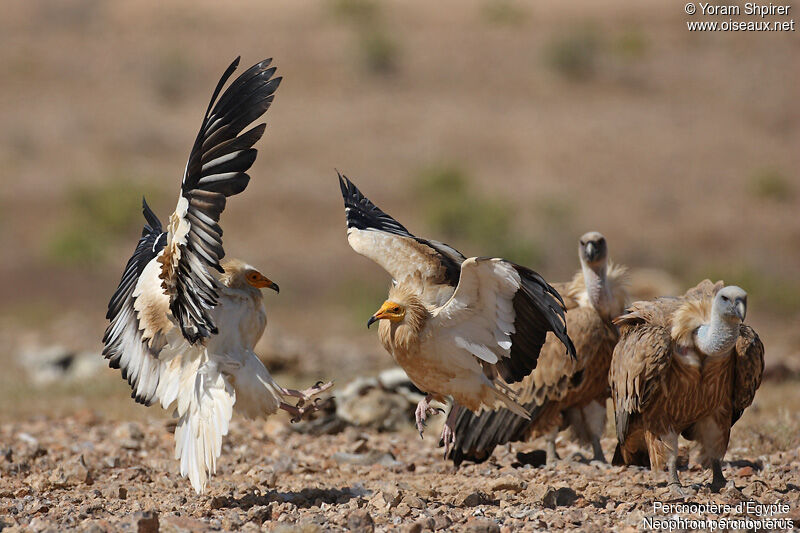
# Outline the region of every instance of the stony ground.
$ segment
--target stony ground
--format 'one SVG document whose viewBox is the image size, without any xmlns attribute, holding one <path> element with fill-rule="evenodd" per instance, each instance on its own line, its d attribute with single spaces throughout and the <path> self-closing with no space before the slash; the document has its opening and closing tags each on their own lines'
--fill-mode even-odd
<svg viewBox="0 0 800 533">
<path fill-rule="evenodd" d="M 456 468 L 444 461 L 432 435 L 422 441 L 412 430 L 386 433 L 349 427 L 334 435 L 311 436 L 296 431 L 280 417 L 257 423 L 236 418 L 224 445 L 218 471 L 204 495 L 196 495 L 177 471 L 169 425 L 160 420 L 140 423 L 105 420 L 88 411 L 70 417 L 3 424 L 0 428 L 0 531 L 111 531 L 270 530 L 274 531 L 373 530 L 425 531 L 430 530 L 507 531 L 556 529 L 633 531 L 642 528 L 644 518 L 655 516 L 653 504 L 671 500 L 663 479 L 654 480 L 651 471 L 589 462 L 573 445 L 560 441 L 561 464 L 554 468 L 519 464 L 517 449 L 498 449 L 490 463 Z M 708 489 L 710 474 L 691 463 L 680 473 L 693 502 L 735 505 L 744 501 L 788 504 L 790 513 L 778 513 L 800 523 L 800 488 L 797 481 L 798 448 L 761 455 L 750 450 L 758 445 L 758 432 L 750 431 L 730 448 L 724 468 L 730 484 L 717 495 Z M 745 518 L 749 513 L 732 511 L 721 514 L 680 514 L 687 518 Z M 603 443 L 608 456 L 614 444 L 608 437 Z"/>
</svg>

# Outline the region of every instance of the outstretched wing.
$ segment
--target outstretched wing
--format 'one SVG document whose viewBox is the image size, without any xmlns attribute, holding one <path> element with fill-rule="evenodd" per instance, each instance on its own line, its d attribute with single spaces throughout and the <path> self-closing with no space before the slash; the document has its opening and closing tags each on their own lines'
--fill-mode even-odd
<svg viewBox="0 0 800 533">
<path fill-rule="evenodd" d="M 736 342 L 734 376 L 735 376 L 733 406 L 732 425 L 740 418 L 743 412 L 753 401 L 755 394 L 761 383 L 764 367 L 764 347 L 759 337 L 751 327 L 746 325 L 740 325 L 740 337 Z"/>
<path fill-rule="evenodd" d="M 138 402 L 149 405 L 153 400 L 158 383 L 158 353 L 161 347 L 154 334 L 161 327 L 153 322 L 148 314 L 140 315 L 136 307 L 136 298 L 141 294 L 143 274 L 148 265 L 155 264 L 155 259 L 166 245 L 166 235 L 159 220 L 143 198 L 143 213 L 147 222 L 134 252 L 127 264 L 117 289 L 109 302 L 106 318 L 110 320 L 103 339 L 103 355 L 109 362 L 110 368 L 120 368 L 123 378 L 127 380 L 133 390 L 132 396 Z"/>
<path fill-rule="evenodd" d="M 563 305 L 560 296 L 535 272 L 502 259 L 494 258 L 469 258 L 462 263 L 460 281 L 452 297 L 441 307 L 434 310 L 430 325 L 440 331 L 440 335 L 449 337 L 449 341 L 468 351 L 488 365 L 492 365 L 498 374 L 508 383 L 518 382 L 533 370 L 548 331 L 553 331 L 566 347 L 568 352 L 574 357 L 575 349 L 567 334 Z"/>
<path fill-rule="evenodd" d="M 214 92 L 188 160 L 176 209 L 170 219 L 166 248 L 161 256 L 163 288 L 170 299 L 170 311 L 177 320 L 184 336 L 192 344 L 218 331 L 209 311 L 217 304 L 216 282 L 209 269 L 223 272 L 219 261 L 223 258 L 222 231 L 218 222 L 226 203 L 226 198 L 242 192 L 250 181 L 247 171 L 256 159 L 256 150 L 253 146 L 263 134 L 266 124 L 261 124 L 243 133 L 244 128 L 263 115 L 270 106 L 282 78 L 272 78 L 276 68 L 270 67 L 271 59 L 267 59 L 251 67 L 236 79 L 218 99 L 219 93 L 238 65 L 238 57 L 224 73 Z"/>
<path fill-rule="evenodd" d="M 359 189 L 345 176 L 339 173 L 340 188 L 344 199 L 348 241 L 351 247 L 358 253 L 373 260 L 386 270 L 397 283 L 415 276 L 426 286 L 445 285 L 453 288 L 458 284 L 462 263 L 465 258 L 460 252 L 447 245 L 436 241 L 419 238 L 413 235 L 402 225 L 380 209 L 361 193 Z M 439 306 L 443 302 L 427 302 Z"/>
<path fill-rule="evenodd" d="M 623 326 L 620 339 L 614 350 L 608 377 L 614 403 L 617 435 L 619 443 L 623 444 L 626 439 L 630 418 L 643 411 L 651 398 L 661 385 L 662 378 L 671 361 L 672 353 L 672 338 L 667 327 L 647 322 L 642 322 L 634 326 Z"/>
<path fill-rule="evenodd" d="M 457 466 L 465 460 L 480 462 L 488 458 L 496 446 L 511 442 L 526 440 L 535 428 L 546 431 L 553 418 L 563 409 L 581 400 L 578 396 L 587 394 L 589 388 L 597 389 L 597 384 L 587 384 L 587 375 L 594 380 L 603 379 L 600 389 L 607 387 L 607 368 L 594 371 L 596 365 L 602 368 L 604 358 L 607 364 L 617 336 L 600 318 L 596 310 L 590 307 L 575 307 L 566 313 L 567 328 L 577 348 L 577 360 L 571 359 L 564 351 L 563 346 L 556 336 L 550 333 L 541 351 L 535 370 L 512 388 L 518 395 L 517 399 L 530 414 L 530 419 L 522 418 L 506 408 L 475 413 L 462 409 L 457 415 L 455 432 L 456 440 L 450 457 Z"/>
</svg>

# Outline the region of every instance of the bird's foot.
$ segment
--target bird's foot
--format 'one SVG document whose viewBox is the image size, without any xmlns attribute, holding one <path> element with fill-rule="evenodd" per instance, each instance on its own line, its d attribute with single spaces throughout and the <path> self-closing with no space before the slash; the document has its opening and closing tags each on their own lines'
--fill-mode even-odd
<svg viewBox="0 0 800 533">
<path fill-rule="evenodd" d="M 447 423 L 445 423 L 442 429 L 442 432 L 440 438 L 440 446 L 444 446 L 444 459 L 446 460 L 450 451 L 455 443 L 455 433 L 451 426 Z"/>
<path fill-rule="evenodd" d="M 430 406 L 431 396 L 427 396 L 419 402 L 415 411 L 415 416 L 416 426 L 419 432 L 421 438 L 423 438 L 423 433 L 426 426 L 426 422 L 428 414 L 443 413 L 443 409 Z"/>
<path fill-rule="evenodd" d="M 318 381 L 314 386 L 301 391 L 293 389 L 283 389 L 283 394 L 287 396 L 295 397 L 299 399 L 296 405 L 298 408 L 302 407 L 313 399 L 317 400 L 316 396 L 333 387 L 333 382 L 331 381 L 324 383 L 322 381 Z"/>
<path fill-rule="evenodd" d="M 682 487 L 679 482 L 670 482 L 668 486 L 669 491 L 672 497 L 677 499 L 681 499 L 685 500 L 689 497 Z"/>
<path fill-rule="evenodd" d="M 302 400 L 298 401 L 297 405 L 292 405 L 285 402 L 280 403 L 279 408 L 284 410 L 292 415 L 291 422 L 296 423 L 301 421 L 312 413 L 319 410 L 319 398 L 315 398 L 310 404 L 304 404 Z"/>
</svg>

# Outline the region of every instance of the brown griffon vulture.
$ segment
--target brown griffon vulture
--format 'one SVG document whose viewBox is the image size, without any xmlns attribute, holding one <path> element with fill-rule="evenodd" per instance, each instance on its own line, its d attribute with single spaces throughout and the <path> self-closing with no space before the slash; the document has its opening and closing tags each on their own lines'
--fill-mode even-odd
<svg viewBox="0 0 800 533">
<path fill-rule="evenodd" d="M 678 435 L 699 443 L 701 462 L 713 470 L 712 489 L 717 490 L 725 484 L 720 462 L 726 451 L 732 426 L 752 402 L 762 377 L 764 348 L 756 332 L 744 323 L 748 295 L 741 288 L 705 280 L 681 297 L 633 303 L 625 314 L 616 319 L 621 335 L 613 356 L 609 377 L 614 405 L 618 443 L 614 458 L 614 464 L 648 465 L 654 470 L 662 470 L 666 461 L 671 491 L 683 496 L 677 472 Z"/>
<path fill-rule="evenodd" d="M 525 441 L 544 434 L 547 440 L 547 460 L 549 464 L 557 459 L 555 441 L 559 430 L 569 427 L 580 442 L 592 446 L 595 459 L 604 460 L 600 439 L 604 430 L 606 414 L 605 401 L 610 395 L 608 384 L 608 371 L 613 350 L 618 338 L 617 328 L 610 321 L 623 312 L 626 302 L 626 268 L 609 262 L 607 241 L 599 232 L 588 232 L 580 238 L 578 251 L 581 267 L 571 282 L 554 285 L 563 296 L 567 310 L 566 315 L 567 328 L 576 347 L 577 359 L 572 360 L 564 355 L 556 338 L 549 333 L 535 371 L 513 387 L 525 409 L 532 413 L 529 421 L 506 409 L 502 409 L 475 414 L 462 410 L 455 419 L 457 439 L 450 458 L 458 465 L 465 460 L 477 462 L 485 461 L 497 445 L 515 441 Z"/>
<path fill-rule="evenodd" d="M 136 401 L 148 405 L 157 402 L 177 418 L 175 458 L 180 460 L 180 470 L 198 493 L 203 491 L 220 455 L 223 436 L 227 434 L 233 407 L 248 417 L 267 416 L 282 408 L 299 417 L 314 408 L 308 400 L 331 385 L 315 386 L 303 392 L 280 387 L 253 351 L 267 324 L 261 289 L 270 288 L 278 292 L 278 286 L 249 264 L 238 260 L 221 261 L 224 255 L 219 219 L 228 198 L 243 191 L 250 179 L 247 173 L 257 156 L 254 146 L 266 129 L 263 123 L 242 133 L 244 129 L 268 110 L 280 81 L 268 58 L 245 71 L 220 95 L 221 89 L 237 67 L 238 57 L 223 74 L 214 92 L 186 166 L 177 205 L 166 230 L 144 201 L 142 206 L 146 223 L 136 248 L 109 303 L 103 353 L 112 368 L 120 368 Z M 301 398 L 295 406 L 283 402 L 287 397 Z"/>
<path fill-rule="evenodd" d="M 393 280 L 387 300 L 369 320 L 368 325 L 380 320 L 379 336 L 383 345 L 416 386 L 427 394 L 416 409 L 416 424 L 421 436 L 432 399 L 444 403 L 446 397 L 472 411 L 503 406 L 523 417 L 529 416 L 508 386 L 522 379 L 534 369 L 547 333 L 552 331 L 569 353 L 574 357 L 574 347 L 567 334 L 562 297 L 534 271 L 499 258 L 467 258 L 447 244 L 416 237 L 367 199 L 350 180 L 340 174 L 339 179 L 345 206 L 348 242 L 356 252 L 375 261 L 391 275 Z M 454 440 L 452 416 L 448 417 L 441 434 L 446 453 Z"/>
</svg>

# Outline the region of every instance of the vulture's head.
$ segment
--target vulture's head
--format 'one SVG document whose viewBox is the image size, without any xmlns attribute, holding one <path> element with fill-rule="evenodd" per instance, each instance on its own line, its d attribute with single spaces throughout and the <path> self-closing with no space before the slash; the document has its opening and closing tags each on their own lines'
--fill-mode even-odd
<svg viewBox="0 0 800 533">
<path fill-rule="evenodd" d="M 426 309 L 412 289 L 403 285 L 396 285 L 391 288 L 387 299 L 376 313 L 372 315 L 367 324 L 368 328 L 371 324 L 380 320 L 387 320 L 395 324 L 407 324 L 416 327 L 420 327 L 427 313 Z"/>
<path fill-rule="evenodd" d="M 228 287 L 235 289 L 241 289 L 254 288 L 256 289 L 269 288 L 279 292 L 279 286 L 262 274 L 252 266 L 237 259 L 233 259 L 222 262 L 222 266 L 224 271 L 219 280 Z"/>
<path fill-rule="evenodd" d="M 598 270 L 598 267 L 605 266 L 608 253 L 606 239 L 600 232 L 589 232 L 581 236 L 579 243 L 579 254 L 582 263 L 594 270 Z"/>
<path fill-rule="evenodd" d="M 385 319 L 398 324 L 404 320 L 406 313 L 406 307 L 398 303 L 387 299 L 382 305 L 378 311 L 368 320 L 367 327 L 369 328 L 374 322 Z"/>
<path fill-rule="evenodd" d="M 737 286 L 726 286 L 718 291 L 714 299 L 712 306 L 712 315 L 717 316 L 728 322 L 735 322 L 739 323 L 744 322 L 746 314 L 747 300 L 747 294 L 744 290 Z"/>
</svg>

